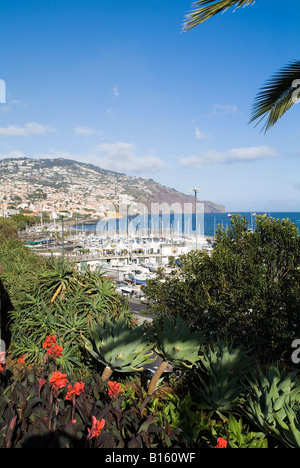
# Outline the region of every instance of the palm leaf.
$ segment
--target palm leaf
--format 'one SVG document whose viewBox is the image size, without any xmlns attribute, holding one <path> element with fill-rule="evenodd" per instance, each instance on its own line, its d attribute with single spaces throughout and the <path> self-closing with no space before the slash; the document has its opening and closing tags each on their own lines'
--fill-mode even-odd
<svg viewBox="0 0 300 468">
<path fill-rule="evenodd" d="M 265 132 L 275 125 L 292 106 L 298 102 L 300 93 L 300 61 L 290 62 L 290 63 L 275 73 L 266 83 L 261 89 L 254 100 L 250 122 L 251 123 L 257 121 L 256 126 L 266 118 L 263 128 Z"/>
<path fill-rule="evenodd" d="M 184 31 L 187 31 L 220 13 L 222 13 L 231 8 L 235 6 L 235 10 L 241 7 L 247 6 L 256 2 L 256 0 L 218 0 L 220 1 L 212 0 L 200 0 L 195 2 L 193 6 L 195 9 L 191 13 L 187 15 L 183 28 Z"/>
</svg>

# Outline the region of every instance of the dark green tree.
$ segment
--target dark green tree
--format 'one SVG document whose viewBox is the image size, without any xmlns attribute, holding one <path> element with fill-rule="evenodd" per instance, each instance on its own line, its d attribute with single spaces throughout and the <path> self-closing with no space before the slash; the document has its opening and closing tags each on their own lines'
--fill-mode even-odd
<svg viewBox="0 0 300 468">
<path fill-rule="evenodd" d="M 256 217 L 256 229 L 252 232 L 244 218 L 237 215 L 233 217 L 231 228 L 218 228 L 213 253 L 195 251 L 181 257 L 181 262 L 173 267 L 171 275 L 165 277 L 162 271 L 156 280 L 151 280 L 145 288 L 149 303 L 156 316 L 165 313 L 175 318 L 178 313 L 194 327 L 207 331 L 208 335 L 228 339 L 237 345 L 243 345 L 252 351 L 263 362 L 282 359 L 286 361 L 290 358 L 292 341 L 300 336 L 300 238 L 296 225 L 289 220 L 276 220 L 272 218 Z"/>
<path fill-rule="evenodd" d="M 8 218 L 0 217 L 0 242 L 11 238 L 17 238 L 18 235 L 17 230 L 18 232 L 18 227 L 16 222 L 10 218 Z"/>
</svg>

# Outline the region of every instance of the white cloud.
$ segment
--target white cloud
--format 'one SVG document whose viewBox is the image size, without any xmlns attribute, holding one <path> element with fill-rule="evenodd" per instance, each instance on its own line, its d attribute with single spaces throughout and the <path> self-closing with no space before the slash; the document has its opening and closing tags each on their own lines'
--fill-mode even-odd
<svg viewBox="0 0 300 468">
<path fill-rule="evenodd" d="M 233 116 L 240 115 L 240 111 L 239 113 L 238 108 L 236 105 L 229 104 L 223 105 L 225 104 L 216 103 L 213 107 L 211 111 L 207 116 L 208 119 L 212 118 L 216 116 L 226 116 L 230 115 Z"/>
<path fill-rule="evenodd" d="M 210 138 L 210 135 L 203 133 L 205 132 L 200 131 L 198 127 L 195 127 L 195 135 L 198 140 L 202 140 Z"/>
<path fill-rule="evenodd" d="M 193 156 L 186 158 L 180 158 L 180 165 L 183 167 L 199 168 L 205 165 L 212 164 L 225 164 L 237 162 L 250 162 L 278 157 L 278 153 L 274 150 L 266 146 L 261 146 L 259 147 L 235 148 L 225 152 L 208 151 L 199 157 Z"/>
<path fill-rule="evenodd" d="M 91 127 L 87 127 L 79 126 L 74 128 L 74 132 L 79 135 L 87 136 L 96 135 L 102 134 L 101 130 L 98 130 Z"/>
<path fill-rule="evenodd" d="M 27 136 L 27 132 L 25 128 L 23 127 L 11 126 L 9 126 L 5 128 L 4 127 L 0 127 L 0 136 Z"/>
<path fill-rule="evenodd" d="M 106 114 L 109 120 L 114 120 L 114 112 L 113 108 L 109 107 L 111 108 L 107 108 L 106 110 Z"/>
<path fill-rule="evenodd" d="M 23 104 L 19 100 L 15 99 L 12 99 L 14 100 L 10 100 L 5 106 L 0 106 L 0 113 L 7 113 L 11 111 L 14 105 L 15 106 Z"/>
<path fill-rule="evenodd" d="M 22 137 L 26 137 L 32 135 L 32 134 L 39 135 L 45 134 L 49 132 L 55 131 L 55 129 L 47 125 L 40 124 L 35 122 L 30 122 L 32 123 L 28 123 L 24 126 L 13 126 L 11 125 L 7 127 L 0 127 L 0 137 L 11 136 Z"/>
<path fill-rule="evenodd" d="M 0 159 L 4 159 L 21 158 L 30 158 L 30 156 L 20 151 L 12 151 L 8 153 L 4 153 L 0 154 Z"/>
<path fill-rule="evenodd" d="M 40 124 L 35 122 L 31 122 L 31 123 L 26 124 L 25 128 L 28 134 L 45 134 L 49 132 L 54 132 L 55 130 L 54 128 L 47 125 Z"/>
<path fill-rule="evenodd" d="M 49 149 L 44 153 L 39 153 L 27 155 L 21 152 L 17 151 L 4 154 L 0 154 L 0 159 L 9 158 L 28 158 L 49 159 L 64 158 L 93 164 L 101 168 L 115 172 L 119 172 L 131 175 L 137 175 L 157 172 L 165 166 L 165 163 L 151 152 L 142 156 L 138 156 L 134 143 L 120 142 L 115 143 L 106 143 L 100 144 L 91 149 L 87 154 L 79 154 L 61 150 Z"/>
<path fill-rule="evenodd" d="M 117 86 L 113 87 L 115 88 L 112 88 L 113 93 L 115 98 L 119 97 L 120 95 L 119 90 Z"/>
<path fill-rule="evenodd" d="M 164 167 L 164 163 L 162 160 L 151 153 L 147 155 L 141 156 L 137 156 L 135 145 L 131 143 L 122 142 L 112 143 L 113 144 L 104 143 L 95 147 L 93 155 L 91 155 L 94 163 L 100 166 L 101 168 L 113 171 L 136 174 L 147 172 L 156 172 Z"/>
</svg>

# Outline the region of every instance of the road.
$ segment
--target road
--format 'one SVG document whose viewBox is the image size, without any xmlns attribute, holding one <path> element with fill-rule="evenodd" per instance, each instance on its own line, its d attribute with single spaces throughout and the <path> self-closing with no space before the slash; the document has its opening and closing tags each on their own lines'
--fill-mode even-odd
<svg viewBox="0 0 300 468">
<path fill-rule="evenodd" d="M 145 304 L 137 299 L 138 298 L 131 297 L 133 298 L 128 297 L 128 301 L 133 313 L 141 320 L 144 321 L 144 320 L 151 321 L 153 320 L 153 315 L 148 313 L 144 316 L 143 311 L 145 312 L 146 311 L 147 313 L 147 308 Z"/>
</svg>

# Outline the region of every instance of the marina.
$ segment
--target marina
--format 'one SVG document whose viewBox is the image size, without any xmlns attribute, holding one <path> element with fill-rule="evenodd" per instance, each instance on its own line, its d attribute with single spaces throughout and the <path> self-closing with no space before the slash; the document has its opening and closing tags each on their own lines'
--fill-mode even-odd
<svg viewBox="0 0 300 468">
<path fill-rule="evenodd" d="M 24 234 L 24 243 L 41 256 L 52 257 L 61 257 L 75 265 L 78 270 L 83 271 L 88 268 L 92 271 L 100 271 L 112 280 L 121 294 L 143 300 L 142 286 L 146 284 L 149 279 L 155 278 L 158 268 L 163 267 L 167 275 L 170 270 L 169 265 L 171 257 L 175 263 L 179 257 L 196 249 L 211 251 L 214 236 L 205 236 L 200 234 L 200 227 L 199 232 L 192 234 L 173 229 L 165 223 L 157 229 L 150 231 L 143 229 L 128 229 L 128 225 L 120 223 L 120 228 L 117 233 L 114 229 L 99 229 L 99 223 L 88 223 L 75 226 L 62 222 L 55 225 L 49 225 L 29 230 Z M 190 231 L 191 220 L 187 225 Z"/>
<path fill-rule="evenodd" d="M 63 242 L 44 239 L 32 241 L 25 241 L 25 244 L 40 255 L 49 257 L 51 256 L 62 257 L 77 265 L 78 269 L 83 270 L 88 267 L 93 271 L 102 271 L 113 280 L 118 283 L 126 283 L 134 286 L 133 293 L 137 295 L 140 290 L 140 286 L 145 285 L 148 279 L 154 278 L 158 267 L 165 267 L 167 272 L 170 258 L 171 256 L 175 261 L 182 255 L 188 253 L 196 248 L 203 250 L 212 250 L 212 238 L 196 236 L 166 237 L 153 236 L 149 237 L 129 237 L 123 236 L 105 237 L 89 232 L 88 235 L 70 235 Z M 121 293 L 130 294 L 133 289 L 124 288 L 124 284 Z"/>
<path fill-rule="evenodd" d="M 168 224 L 166 217 L 160 224 L 156 219 L 156 230 L 143 229 L 139 220 L 134 218 L 136 229 L 127 229 L 133 224 L 121 222 L 115 230 L 116 220 L 101 222 L 97 221 L 75 225 L 61 223 L 36 227 L 28 230 L 24 234 L 24 243 L 40 255 L 49 257 L 53 256 L 67 259 L 83 272 L 87 267 L 94 271 L 101 271 L 114 281 L 122 294 L 142 298 L 141 287 L 146 284 L 147 280 L 154 278 L 159 267 L 163 267 L 168 275 L 170 259 L 176 262 L 180 256 L 196 249 L 210 252 L 213 248 L 214 236 L 219 225 L 225 229 L 231 225 L 232 214 L 224 213 L 208 213 L 201 219 L 202 227 L 197 226 L 197 234 L 195 230 L 195 219 L 191 216 L 185 226 L 179 226 L 179 222 L 174 226 L 174 222 Z M 289 218 L 300 228 L 300 213 L 270 213 L 269 216 L 279 219 Z M 250 230 L 255 228 L 255 213 L 240 213 L 248 220 Z"/>
</svg>

